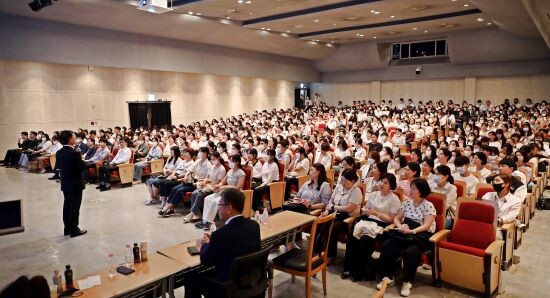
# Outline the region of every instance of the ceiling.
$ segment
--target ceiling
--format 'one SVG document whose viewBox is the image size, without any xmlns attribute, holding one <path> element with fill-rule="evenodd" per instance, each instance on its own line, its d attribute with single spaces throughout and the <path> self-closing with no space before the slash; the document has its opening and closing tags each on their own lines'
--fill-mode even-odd
<svg viewBox="0 0 550 298">
<path fill-rule="evenodd" d="M 31 11 L 27 4 L 30 0 L 0 0 L 0 13 L 5 13 L 87 26 L 196 42 L 313 60 L 324 58 L 334 53 L 341 44 L 374 41 L 419 40 L 434 35 L 443 36 L 459 31 L 491 27 L 495 27 L 523 37 L 540 38 L 542 33 L 548 43 L 544 29 L 548 27 L 549 16 L 545 18 L 544 10 L 548 5 L 527 5 L 538 0 L 364 0 L 209 0 L 205 1 L 189 0 L 173 0 L 173 10 L 162 14 L 157 14 L 136 9 L 136 0 L 62 0 L 37 12 Z M 531 14 L 539 14 L 541 20 L 531 20 Z M 524 5 L 533 10 L 528 12 Z"/>
</svg>

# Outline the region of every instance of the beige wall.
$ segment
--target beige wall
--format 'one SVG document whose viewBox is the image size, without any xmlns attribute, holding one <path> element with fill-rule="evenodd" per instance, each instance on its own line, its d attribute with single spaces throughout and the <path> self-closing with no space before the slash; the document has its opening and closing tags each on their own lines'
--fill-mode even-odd
<svg viewBox="0 0 550 298">
<path fill-rule="evenodd" d="M 430 100 L 451 100 L 456 101 L 465 99 L 469 101 L 475 98 L 484 100 L 488 99 L 497 104 L 502 103 L 504 99 L 517 97 L 523 100 L 528 97 L 535 101 L 541 101 L 545 99 L 550 99 L 550 74 L 542 74 L 538 75 L 516 76 L 454 78 L 452 79 L 406 80 L 384 81 L 377 81 L 358 83 L 320 83 L 312 84 L 312 93 L 319 92 L 324 101 L 331 105 L 335 105 L 340 100 L 345 104 L 349 104 L 354 100 L 372 100 L 379 103 L 378 98 L 388 100 L 392 99 L 395 104 L 400 97 L 407 99 L 412 97 L 415 102 Z M 380 94 L 376 93 L 377 88 L 372 87 L 379 85 Z"/>
<path fill-rule="evenodd" d="M 172 100 L 172 120 L 174 124 L 187 123 L 197 120 L 225 117 L 259 109 L 282 108 L 291 107 L 294 103 L 294 82 L 279 80 L 171 72 L 95 67 L 90 72 L 86 66 L 0 60 L 0 151 L 2 155 L 7 147 L 13 147 L 20 130 L 43 130 L 50 133 L 54 130 L 65 129 L 90 128 L 90 121 L 94 120 L 99 122 L 99 128 L 117 125 L 129 125 L 129 115 L 126 101 L 145 100 L 148 93 L 153 93 L 159 98 Z"/>
</svg>

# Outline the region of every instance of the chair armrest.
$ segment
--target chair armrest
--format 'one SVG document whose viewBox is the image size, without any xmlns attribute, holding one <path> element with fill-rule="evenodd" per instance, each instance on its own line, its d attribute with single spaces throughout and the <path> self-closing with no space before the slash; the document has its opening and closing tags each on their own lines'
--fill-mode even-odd
<svg viewBox="0 0 550 298">
<path fill-rule="evenodd" d="M 436 234 L 435 234 L 431 236 L 429 240 L 433 243 L 437 243 L 447 238 L 447 237 L 451 231 L 446 229 L 438 231 Z"/>
<path fill-rule="evenodd" d="M 356 221 L 357 222 L 360 217 L 361 216 L 358 215 L 354 216 L 350 216 L 343 221 L 343 222 L 349 226 L 353 225 Z"/>
<path fill-rule="evenodd" d="M 501 224 L 503 225 L 500 227 L 502 231 L 509 232 L 507 231 L 512 231 L 515 225 L 514 222 L 510 222 L 512 223 Z"/>
<path fill-rule="evenodd" d="M 122 164 L 116 165 L 120 168 L 122 168 L 131 167 L 135 164 L 131 163 L 125 163 L 127 164 Z"/>
<path fill-rule="evenodd" d="M 504 241 L 500 240 L 494 240 L 485 250 L 485 254 L 488 255 L 493 255 L 500 254 L 503 246 L 504 245 Z"/>
<path fill-rule="evenodd" d="M 315 216 L 319 216 L 322 212 L 324 210 L 320 209 L 317 209 L 312 211 L 311 210 L 310 215 Z"/>
</svg>

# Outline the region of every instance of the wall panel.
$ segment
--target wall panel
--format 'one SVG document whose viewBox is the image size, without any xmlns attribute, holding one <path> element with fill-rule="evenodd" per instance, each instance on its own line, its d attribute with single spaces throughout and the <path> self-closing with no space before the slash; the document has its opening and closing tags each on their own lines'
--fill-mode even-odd
<svg viewBox="0 0 550 298">
<path fill-rule="evenodd" d="M 174 124 L 187 124 L 193 121 L 229 116 L 261 109 L 284 108 L 291 107 L 294 102 L 294 82 L 270 79 L 157 71 L 148 70 L 95 67 L 89 72 L 87 65 L 71 65 L 0 60 L 0 151 L 4 153 L 7 148 L 13 147 L 20 131 L 27 130 L 43 130 L 50 134 L 55 130 L 65 129 L 90 128 L 90 120 L 98 121 L 99 128 L 129 125 L 129 118 L 126 100 L 145 100 L 148 93 L 154 93 L 158 98 L 172 100 L 172 119 Z"/>
</svg>

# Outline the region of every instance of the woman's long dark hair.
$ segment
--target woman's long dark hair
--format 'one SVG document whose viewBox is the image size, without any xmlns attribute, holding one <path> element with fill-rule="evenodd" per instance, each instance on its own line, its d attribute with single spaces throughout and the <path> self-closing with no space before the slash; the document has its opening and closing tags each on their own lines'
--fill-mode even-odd
<svg viewBox="0 0 550 298">
<path fill-rule="evenodd" d="M 178 146 L 174 146 L 170 149 L 175 153 L 169 158 L 167 163 L 175 163 L 180 156 L 181 154 L 180 150 Z"/>
<path fill-rule="evenodd" d="M 315 163 L 311 166 L 313 167 L 319 172 L 317 190 L 319 191 L 321 187 L 324 182 L 328 182 L 328 178 L 327 177 L 325 168 L 322 164 L 318 163 Z M 312 179 L 309 183 L 309 186 L 313 186 L 313 181 Z"/>
</svg>

